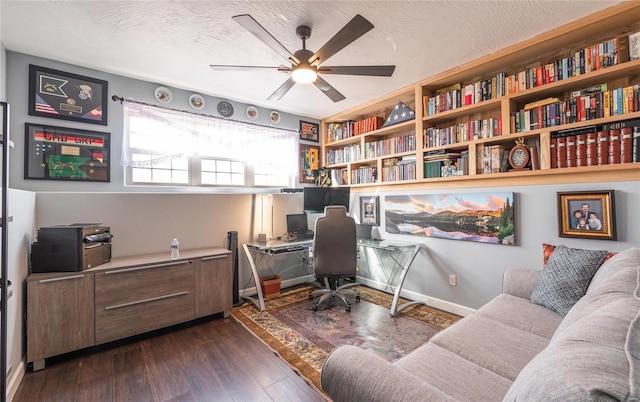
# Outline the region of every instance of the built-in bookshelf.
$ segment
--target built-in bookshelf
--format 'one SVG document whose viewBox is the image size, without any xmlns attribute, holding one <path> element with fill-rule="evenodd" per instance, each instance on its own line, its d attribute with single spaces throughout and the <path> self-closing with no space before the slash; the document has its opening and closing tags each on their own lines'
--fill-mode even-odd
<svg viewBox="0 0 640 402">
<path fill-rule="evenodd" d="M 640 40 L 640 2 L 625 2 L 598 13 L 440 74 L 365 104 L 322 120 L 323 164 L 345 179 L 341 186 L 404 185 L 470 187 L 515 184 L 571 183 L 579 172 L 581 181 L 608 181 L 615 175 L 616 180 L 640 180 L 637 150 L 634 158 L 634 141 L 639 142 L 640 128 L 640 61 L 634 54 Z M 529 147 L 531 163 L 526 170 L 513 170 L 506 159 L 519 138 Z M 415 119 L 379 129 L 399 101 L 415 112 Z M 595 158 L 590 144 L 596 134 Z M 558 154 L 558 144 L 569 152 Z"/>
</svg>

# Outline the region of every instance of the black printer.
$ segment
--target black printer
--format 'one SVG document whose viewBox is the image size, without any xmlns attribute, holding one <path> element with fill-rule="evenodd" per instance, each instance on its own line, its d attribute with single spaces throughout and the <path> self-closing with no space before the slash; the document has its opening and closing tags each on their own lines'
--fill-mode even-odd
<svg viewBox="0 0 640 402">
<path fill-rule="evenodd" d="M 108 226 L 102 226 L 98 223 L 77 223 L 69 225 L 62 225 L 39 228 L 36 242 L 31 245 L 31 272 L 36 273 L 48 272 L 81 271 L 95 267 L 110 261 L 111 257 L 111 241 L 112 235 Z"/>
</svg>

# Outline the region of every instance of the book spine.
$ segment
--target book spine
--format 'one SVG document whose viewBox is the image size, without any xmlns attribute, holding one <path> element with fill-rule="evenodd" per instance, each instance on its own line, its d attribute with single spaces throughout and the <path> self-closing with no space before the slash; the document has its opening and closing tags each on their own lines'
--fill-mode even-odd
<svg viewBox="0 0 640 402">
<path fill-rule="evenodd" d="M 601 131 L 597 133 L 597 165 L 605 165 L 609 163 L 609 131 Z"/>
<path fill-rule="evenodd" d="M 566 167 L 576 167 L 576 136 L 567 136 L 566 139 Z"/>
<path fill-rule="evenodd" d="M 557 164 L 557 168 L 562 168 L 566 167 L 567 158 L 566 151 L 566 138 L 564 137 L 558 137 L 557 140 L 556 148 L 557 152 L 557 159 L 556 157 Z"/>
<path fill-rule="evenodd" d="M 576 166 L 578 167 L 587 166 L 587 145 L 586 147 L 587 135 L 585 134 L 580 134 L 576 136 Z"/>
<path fill-rule="evenodd" d="M 587 166 L 593 166 L 598 164 L 597 155 L 597 132 L 593 132 L 587 134 L 586 146 Z"/>
<path fill-rule="evenodd" d="M 558 167 L 557 164 L 557 137 L 552 137 L 550 140 L 550 156 L 551 168 L 553 169 Z"/>
<path fill-rule="evenodd" d="M 621 161 L 621 145 L 620 130 L 611 130 L 609 137 L 609 164 L 619 164 Z"/>
<path fill-rule="evenodd" d="M 535 146 L 531 146 L 530 148 L 530 152 L 531 166 L 532 170 L 538 170 L 540 169 L 540 165 L 539 160 L 537 147 Z"/>
<path fill-rule="evenodd" d="M 633 132 L 633 150 L 632 154 L 633 158 L 633 162 L 640 162 L 640 127 L 634 127 Z"/>
<path fill-rule="evenodd" d="M 620 147 L 621 155 L 621 163 L 631 163 L 633 160 L 633 135 L 632 130 L 629 126 L 620 130 L 621 132 L 621 149 Z"/>
</svg>

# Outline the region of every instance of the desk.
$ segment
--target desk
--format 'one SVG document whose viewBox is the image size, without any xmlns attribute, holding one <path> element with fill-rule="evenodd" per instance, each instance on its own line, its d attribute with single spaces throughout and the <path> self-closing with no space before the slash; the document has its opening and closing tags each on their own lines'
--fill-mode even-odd
<svg viewBox="0 0 640 402">
<path fill-rule="evenodd" d="M 260 285 L 257 267 L 261 260 L 266 256 L 278 255 L 290 253 L 308 252 L 313 243 L 312 239 L 307 240 L 287 242 L 283 241 L 251 242 L 242 244 L 242 247 L 250 266 L 257 293 L 257 299 L 250 296 L 242 296 L 242 298 L 253 304 L 260 312 L 265 310 L 264 298 Z M 254 256 L 258 257 L 257 262 Z"/>
<path fill-rule="evenodd" d="M 409 306 L 424 303 L 417 301 L 411 301 L 398 306 L 399 299 L 404 281 L 409 270 L 420 250 L 426 247 L 423 243 L 409 243 L 390 240 L 375 241 L 371 240 L 358 240 L 357 246 L 374 250 L 378 263 L 387 279 L 387 286 L 393 289 L 394 286 L 390 283 L 396 268 L 401 268 L 401 272 L 399 282 L 395 287 L 394 295 L 390 309 L 390 315 L 395 316 Z M 262 242 L 252 242 L 241 244 L 250 266 L 257 293 L 257 298 L 249 296 L 241 296 L 252 304 L 261 311 L 265 311 L 264 297 L 260 286 L 257 266 L 264 257 L 289 253 L 307 252 L 313 246 L 313 239 L 293 242 L 276 241 Z M 383 264 L 380 256 L 380 252 L 386 252 L 395 262 L 388 273 L 388 267 Z M 411 253 L 410 257 L 403 266 L 401 258 L 406 253 Z"/>
<path fill-rule="evenodd" d="M 398 307 L 398 303 L 403 284 L 410 267 L 421 249 L 427 247 L 423 244 L 419 243 L 408 243 L 389 240 L 374 241 L 372 240 L 359 240 L 357 245 L 366 248 L 374 249 L 378 264 L 382 269 L 386 277 L 388 287 L 393 288 L 390 282 L 393 276 L 394 271 L 398 266 L 402 271 L 399 282 L 395 287 L 394 295 L 390 309 L 391 316 L 395 316 L 409 306 L 419 304 L 424 304 L 424 302 L 414 301 L 410 301 Z M 388 275 L 380 256 L 380 252 L 387 252 L 389 256 L 393 259 L 394 265 Z M 406 264 L 401 264 L 401 256 L 410 251 L 411 255 Z"/>
</svg>

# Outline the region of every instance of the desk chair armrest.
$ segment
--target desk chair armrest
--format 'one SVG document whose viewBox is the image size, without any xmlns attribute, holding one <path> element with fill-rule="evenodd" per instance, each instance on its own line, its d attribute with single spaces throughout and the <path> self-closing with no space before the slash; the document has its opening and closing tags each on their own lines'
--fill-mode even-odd
<svg viewBox="0 0 640 402">
<path fill-rule="evenodd" d="M 334 402 L 349 401 L 387 402 L 392 401 L 454 401 L 455 399 L 427 383 L 415 377 L 408 372 L 395 366 L 391 363 L 370 352 L 351 345 L 343 345 L 333 350 L 323 365 L 321 377 L 321 384 L 324 391 L 331 397 Z"/>
</svg>

